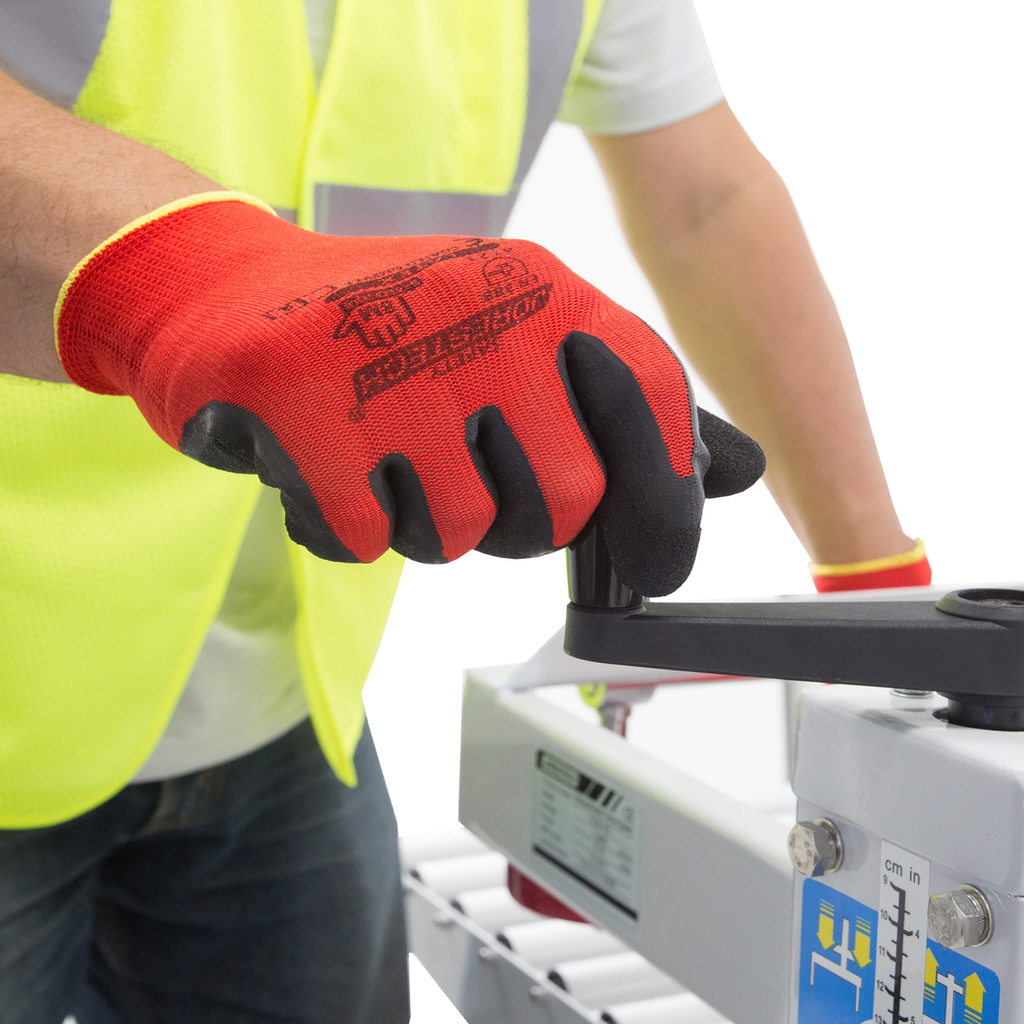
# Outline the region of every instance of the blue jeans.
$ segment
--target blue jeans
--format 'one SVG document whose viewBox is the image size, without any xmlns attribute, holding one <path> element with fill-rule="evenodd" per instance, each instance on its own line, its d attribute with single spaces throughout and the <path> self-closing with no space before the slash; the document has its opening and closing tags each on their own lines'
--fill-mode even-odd
<svg viewBox="0 0 1024 1024">
<path fill-rule="evenodd" d="M 5 1024 L 60 1024 L 69 1013 L 83 1024 L 401 1024 L 409 1018 L 406 946 L 394 816 L 368 728 L 356 752 L 359 787 L 351 790 L 338 781 L 322 755 L 308 720 L 265 748 L 223 765 L 169 781 L 131 785 L 101 806 L 66 823 L 40 829 L 0 831 L 0 1020 Z"/>
</svg>

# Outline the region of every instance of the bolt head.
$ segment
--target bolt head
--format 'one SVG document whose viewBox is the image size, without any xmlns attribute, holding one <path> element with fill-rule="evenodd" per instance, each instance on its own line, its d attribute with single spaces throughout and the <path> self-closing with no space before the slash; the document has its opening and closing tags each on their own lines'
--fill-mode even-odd
<svg viewBox="0 0 1024 1024">
<path fill-rule="evenodd" d="M 797 823 L 790 832 L 788 842 L 790 857 L 795 868 L 799 873 L 813 877 L 817 877 L 834 872 L 842 865 L 843 851 L 840 835 L 835 825 L 827 819 L 820 818 L 812 821 L 805 821 Z"/>
<path fill-rule="evenodd" d="M 929 903 L 928 925 L 931 937 L 945 948 L 950 949 L 978 946 L 987 942 L 992 930 L 991 908 L 984 894 L 973 886 L 963 885 L 952 891 L 932 896 Z"/>
</svg>

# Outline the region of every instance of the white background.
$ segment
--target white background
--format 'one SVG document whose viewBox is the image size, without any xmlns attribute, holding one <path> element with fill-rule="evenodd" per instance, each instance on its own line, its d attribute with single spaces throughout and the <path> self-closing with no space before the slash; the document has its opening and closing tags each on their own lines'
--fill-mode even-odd
<svg viewBox="0 0 1024 1024">
<path fill-rule="evenodd" d="M 1018 535 L 1021 504 L 1020 442 L 1022 242 L 1021 48 L 1024 8 L 1007 0 L 977 0 L 968 6 L 941 0 L 698 0 L 699 13 L 728 99 L 751 136 L 787 181 L 845 322 L 884 464 L 905 531 L 925 539 L 938 583 L 1024 578 L 1024 547 Z M 452 826 L 456 817 L 459 700 L 463 667 L 525 660 L 558 626 L 566 597 L 562 556 L 511 564 L 473 554 L 445 568 L 408 565 L 365 699 L 403 834 Z M 594 160 L 577 130 L 558 125 L 549 135 L 511 222 L 508 234 L 535 239 L 667 335 L 667 324 L 625 246 Z M 810 590 L 805 556 L 761 484 L 751 493 L 707 505 L 697 567 L 682 593 L 695 599 Z M 688 718 L 678 723 L 680 741 L 693 759 L 721 757 L 722 734 Z M 414 980 L 417 1024 L 452 1020 L 417 975 Z M 738 701 L 732 724 L 737 750 L 755 725 L 747 698 Z M 694 381 L 700 402 L 715 408 L 701 382 Z"/>
</svg>

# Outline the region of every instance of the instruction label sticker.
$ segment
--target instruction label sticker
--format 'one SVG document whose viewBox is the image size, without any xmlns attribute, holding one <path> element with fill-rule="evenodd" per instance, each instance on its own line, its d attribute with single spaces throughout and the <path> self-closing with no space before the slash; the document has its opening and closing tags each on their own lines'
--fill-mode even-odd
<svg viewBox="0 0 1024 1024">
<path fill-rule="evenodd" d="M 878 915 L 875 910 L 814 879 L 804 880 L 802 903 L 798 1024 L 870 1024 L 873 1020 L 873 994 L 875 990 L 875 964 L 878 944 L 877 937 Z"/>
<path fill-rule="evenodd" d="M 633 921 L 638 917 L 640 881 L 640 810 L 620 790 L 597 779 L 562 758 L 538 748 L 535 759 L 532 810 L 532 849 L 534 854 L 580 884 L 589 892 Z"/>
<path fill-rule="evenodd" d="M 945 949 L 929 938 L 925 955 L 924 1000 L 924 1021 L 942 1024 L 998 1024 L 1000 989 L 998 975 L 955 951 Z"/>
<path fill-rule="evenodd" d="M 921 1022 L 923 1009 L 929 892 L 929 862 L 884 840 L 881 844 L 879 867 L 879 900 L 878 904 L 879 960 L 878 984 L 874 996 L 874 1012 L 876 1024 L 905 1024 L 910 1021 Z"/>
</svg>

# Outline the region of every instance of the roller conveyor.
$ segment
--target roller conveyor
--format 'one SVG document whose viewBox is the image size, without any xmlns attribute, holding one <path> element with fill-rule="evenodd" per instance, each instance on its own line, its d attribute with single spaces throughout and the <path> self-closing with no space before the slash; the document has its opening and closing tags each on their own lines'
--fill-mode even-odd
<svg viewBox="0 0 1024 1024">
<path fill-rule="evenodd" d="M 402 855 L 410 948 L 470 1024 L 566 1024 L 604 1021 L 613 1024 L 718 1024 L 727 1020 L 605 930 L 587 924 L 540 917 L 515 902 L 505 888 L 489 884 L 499 871 L 503 879 L 507 862 L 469 832 L 459 830 L 402 839 Z"/>
</svg>

